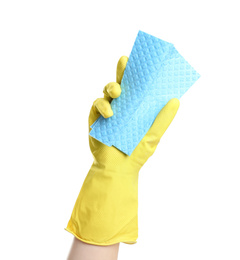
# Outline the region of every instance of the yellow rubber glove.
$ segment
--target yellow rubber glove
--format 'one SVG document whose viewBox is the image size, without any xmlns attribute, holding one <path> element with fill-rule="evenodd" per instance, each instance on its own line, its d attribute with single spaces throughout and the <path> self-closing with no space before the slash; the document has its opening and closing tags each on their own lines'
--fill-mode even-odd
<svg viewBox="0 0 240 260">
<path fill-rule="evenodd" d="M 154 152 L 161 138 L 173 119 L 179 107 L 179 99 L 172 99 L 167 104 L 160 112 L 149 130 L 130 156 L 123 153 L 114 147 L 109 147 L 89 136 L 90 148 L 94 158 L 94 161 L 84 182 L 76 202 L 70 219 L 66 229 L 76 237 L 84 242 L 97 245 L 109 245 L 121 242 L 129 244 L 135 243 L 138 236 L 138 179 L 139 171 L 144 164 Z M 128 59 L 124 56 L 120 58 L 117 67 L 117 82 L 112 82 L 105 86 L 104 91 L 104 98 L 100 98 L 94 101 L 89 117 L 89 130 L 94 121 L 98 118 L 101 113 L 106 118 L 114 115 L 110 103 L 112 99 L 120 96 L 121 92 L 120 84 Z"/>
</svg>

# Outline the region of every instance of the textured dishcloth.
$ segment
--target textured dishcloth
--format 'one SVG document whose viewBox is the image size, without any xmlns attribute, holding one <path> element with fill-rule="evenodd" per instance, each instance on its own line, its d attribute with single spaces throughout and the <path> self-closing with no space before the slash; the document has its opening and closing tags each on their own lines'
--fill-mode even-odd
<svg viewBox="0 0 240 260">
<path fill-rule="evenodd" d="M 114 113 L 112 117 L 106 119 L 101 116 L 95 121 L 91 127 L 90 136 L 109 146 L 114 146 L 129 156 L 148 131 L 159 112 L 171 98 L 180 98 L 193 84 L 200 76 L 182 56 L 178 53 L 173 44 L 164 41 L 146 33 L 139 31 L 130 55 L 121 83 L 121 87 L 122 91 L 120 97 L 113 99 L 111 106 Z"/>
</svg>

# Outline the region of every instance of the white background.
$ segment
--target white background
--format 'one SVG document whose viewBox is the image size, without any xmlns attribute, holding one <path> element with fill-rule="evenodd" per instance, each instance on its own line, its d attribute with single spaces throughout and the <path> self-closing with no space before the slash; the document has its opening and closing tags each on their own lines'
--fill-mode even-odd
<svg viewBox="0 0 240 260">
<path fill-rule="evenodd" d="M 56 1 L 51 0 L 31 1 L 21 1 L 1 0 L 0 5 L 0 195 L 1 204 L 0 259 L 66 259 L 74 236 L 64 231 L 83 181 L 92 162 L 92 156 L 89 149 L 87 119 L 92 102 L 103 95 L 102 90 L 107 83 L 115 80 L 116 63 L 121 55 L 129 55 L 138 30 L 142 30 L 164 40 L 172 42 L 185 59 L 201 74 L 201 78 L 181 99 L 181 105 L 176 117 L 161 141 L 155 153 L 140 172 L 139 187 L 139 234 L 138 243 L 132 246 L 120 244 L 119 260 L 136 259 L 192 260 L 203 259 L 240 259 L 240 220 L 239 111 L 239 64 L 240 56 L 239 23 L 239 6 L 236 1 L 179 1 L 175 0 L 161 1 Z"/>
</svg>

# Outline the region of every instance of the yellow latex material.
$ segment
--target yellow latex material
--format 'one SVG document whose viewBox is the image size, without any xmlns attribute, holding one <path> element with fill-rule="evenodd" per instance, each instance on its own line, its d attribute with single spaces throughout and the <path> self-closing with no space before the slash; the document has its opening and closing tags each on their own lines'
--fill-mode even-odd
<svg viewBox="0 0 240 260">
<path fill-rule="evenodd" d="M 70 219 L 66 229 L 76 237 L 84 242 L 97 245 L 109 245 L 121 242 L 129 244 L 135 244 L 138 236 L 138 179 L 139 171 L 144 164 L 154 152 L 161 138 L 173 119 L 179 107 L 179 99 L 172 99 L 167 104 L 160 112 L 148 132 L 129 157 L 114 147 L 109 147 L 89 136 L 89 142 L 94 161 L 84 182 L 76 202 Z M 100 113 L 105 117 L 109 117 L 113 115 L 110 103 L 113 98 L 117 98 L 121 93 L 120 83 L 128 60 L 128 58 L 124 56 L 120 58 L 117 67 L 117 82 L 112 82 L 105 86 L 104 91 L 104 98 L 100 98 L 94 101 L 89 117 L 89 130 L 94 121 L 99 117 Z"/>
</svg>

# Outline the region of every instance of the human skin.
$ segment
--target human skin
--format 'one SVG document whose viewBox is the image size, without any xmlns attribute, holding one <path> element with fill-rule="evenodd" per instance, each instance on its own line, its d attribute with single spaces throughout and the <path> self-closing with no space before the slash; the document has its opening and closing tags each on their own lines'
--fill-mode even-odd
<svg viewBox="0 0 240 260">
<path fill-rule="evenodd" d="M 118 256 L 119 247 L 119 243 L 107 246 L 101 246 L 89 244 L 83 242 L 74 237 L 71 249 L 70 250 L 67 260 L 117 260 Z"/>
</svg>

